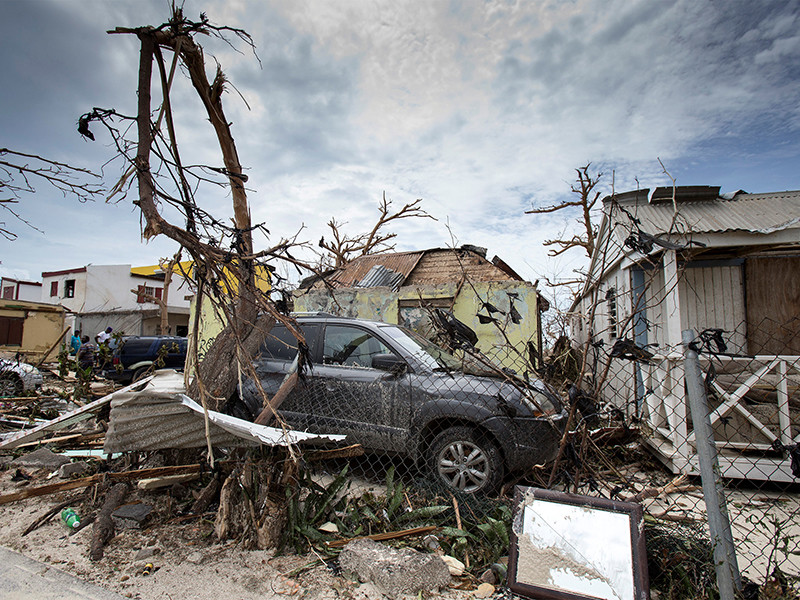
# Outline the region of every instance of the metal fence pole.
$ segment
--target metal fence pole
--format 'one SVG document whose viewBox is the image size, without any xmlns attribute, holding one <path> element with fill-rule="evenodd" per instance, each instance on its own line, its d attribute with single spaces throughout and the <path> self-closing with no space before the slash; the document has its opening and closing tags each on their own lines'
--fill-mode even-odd
<svg viewBox="0 0 800 600">
<path fill-rule="evenodd" d="M 718 586 L 721 600 L 734 600 L 736 591 L 742 587 L 736 559 L 735 551 L 718 462 L 715 442 L 711 425 L 706 392 L 697 352 L 690 346 L 696 337 L 694 331 L 690 329 L 682 331 L 682 339 L 685 350 L 685 380 L 691 412 L 702 481 L 702 488 L 707 511 L 710 534 L 714 552 L 714 559 Z"/>
</svg>

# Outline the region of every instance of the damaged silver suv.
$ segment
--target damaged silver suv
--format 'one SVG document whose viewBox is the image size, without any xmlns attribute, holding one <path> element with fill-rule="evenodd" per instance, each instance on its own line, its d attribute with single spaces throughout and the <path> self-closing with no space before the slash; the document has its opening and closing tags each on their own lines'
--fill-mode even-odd
<svg viewBox="0 0 800 600">
<path fill-rule="evenodd" d="M 359 443 L 369 451 L 410 457 L 450 487 L 468 493 L 489 492 L 498 487 L 505 473 L 519 471 L 554 459 L 566 416 L 557 396 L 540 380 L 525 382 L 516 378 L 479 376 L 463 373 L 461 362 L 446 351 L 406 328 L 385 323 L 320 314 L 296 318 L 307 340 L 311 367 L 279 408 L 280 415 L 291 427 L 309 432 L 346 434 L 348 443 Z M 274 326 L 254 365 L 262 386 L 270 397 L 275 394 L 284 378 L 292 371 L 297 352 L 297 341 L 284 326 Z M 236 416 L 253 419 L 261 410 L 262 402 L 253 380 L 245 380 L 230 412 Z"/>
</svg>

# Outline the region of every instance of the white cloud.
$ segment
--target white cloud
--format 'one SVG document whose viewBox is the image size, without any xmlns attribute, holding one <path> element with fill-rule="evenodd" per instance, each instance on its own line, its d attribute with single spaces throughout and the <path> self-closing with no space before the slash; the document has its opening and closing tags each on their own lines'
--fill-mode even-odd
<svg viewBox="0 0 800 600">
<path fill-rule="evenodd" d="M 606 190 L 614 171 L 617 191 L 666 183 L 657 156 L 677 178 L 702 171 L 714 181 L 691 181 L 754 190 L 765 181 L 783 188 L 800 188 L 796 167 L 769 179 L 734 171 L 720 145 L 763 158 L 795 164 L 800 151 L 793 140 L 800 122 L 800 42 L 797 36 L 798 2 L 736 1 L 725 2 L 603 0 L 429 3 L 410 0 L 365 2 L 232 2 L 187 0 L 184 13 L 194 19 L 204 10 L 212 22 L 243 28 L 253 36 L 262 67 L 242 43 L 232 47 L 204 36 L 210 72 L 216 57 L 233 84 L 223 101 L 248 176 L 253 219 L 269 227 L 272 243 L 305 225 L 303 236 L 315 245 L 331 216 L 347 223 L 348 232 L 370 227 L 383 190 L 398 206 L 418 198 L 439 221 L 400 222 L 395 228 L 400 250 L 450 244 L 451 231 L 461 243 L 485 245 L 530 279 L 552 267 L 541 242 L 572 226 L 571 218 L 524 215 L 530 205 L 549 205 L 568 195 L 575 168 L 589 163 L 606 173 Z M 7 144 L 97 168 L 110 154 L 109 148 L 81 141 L 73 129 L 78 115 L 94 106 L 114 107 L 131 115 L 135 110 L 138 49 L 135 37 L 104 34 L 116 25 L 158 24 L 167 18 L 167 2 L 94 0 L 78 3 L 53 0 L 34 3 L 0 3 L 0 43 L 7 59 L 0 70 L 9 85 L 0 118 Z M 57 222 L 50 221 L 47 198 L 25 206 L 27 216 L 46 225 L 46 237 L 31 236 L 0 247 L 6 269 L 14 262 L 33 272 L 52 269 L 54 259 L 101 263 L 109 253 L 68 243 L 59 230 L 124 251 L 124 262 L 152 262 L 166 252 L 139 246 L 137 213 L 80 206 Z M 221 163 L 215 138 L 186 79 L 178 76 L 172 101 L 185 163 Z M 224 190 L 212 189 L 199 193 L 198 202 L 227 220 L 231 203 Z M 575 258 L 566 257 L 554 267 L 570 269 Z M 42 35 L 24 35 L 35 24 Z"/>
</svg>

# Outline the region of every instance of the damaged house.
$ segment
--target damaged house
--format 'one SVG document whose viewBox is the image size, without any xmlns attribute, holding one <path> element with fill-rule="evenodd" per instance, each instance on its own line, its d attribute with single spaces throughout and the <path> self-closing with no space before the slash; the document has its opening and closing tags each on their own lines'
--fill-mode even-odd
<svg viewBox="0 0 800 600">
<path fill-rule="evenodd" d="M 572 307 L 574 342 L 589 353 L 589 372 L 602 400 L 623 409 L 627 416 L 641 419 L 652 431 L 648 443 L 674 472 L 697 472 L 697 461 L 684 388 L 682 330 L 694 329 L 705 369 L 713 362 L 714 377 L 708 379 L 711 414 L 722 474 L 726 477 L 794 481 L 782 450 L 799 442 L 800 430 L 800 191 L 758 194 L 740 192 L 721 197 L 718 187 L 696 186 L 633 191 L 605 198 L 598 240 L 585 285 Z"/>
<path fill-rule="evenodd" d="M 537 363 L 541 347 L 541 314 L 549 305 L 534 285 L 526 281 L 500 258 L 486 259 L 486 249 L 466 245 L 456 249 L 440 248 L 409 252 L 375 254 L 358 257 L 341 268 L 331 271 L 323 278 L 314 277 L 303 281 L 294 298 L 294 309 L 299 312 L 324 312 L 340 316 L 355 317 L 403 325 L 431 339 L 435 338 L 430 317 L 432 310 L 439 309 L 451 313 L 477 335 L 476 347 L 506 367 L 519 369 L 521 360 Z"/>
<path fill-rule="evenodd" d="M 122 332 L 128 335 L 157 335 L 160 331 L 161 310 L 158 303 L 164 295 L 165 272 L 157 265 L 133 268 L 129 265 L 89 265 L 79 268 L 42 273 L 42 302 L 62 305 L 72 316 L 72 326 L 90 336 L 110 326 L 117 332 Z M 188 335 L 190 292 L 179 272 L 173 273 L 168 295 L 167 306 L 170 334 L 184 336 Z"/>
<path fill-rule="evenodd" d="M 22 360 L 37 363 L 41 361 L 54 359 L 58 351 L 58 342 L 65 336 L 65 310 L 60 306 L 23 300 L 1 299 L 0 304 L 0 355 L 13 356 L 19 355 Z"/>
</svg>

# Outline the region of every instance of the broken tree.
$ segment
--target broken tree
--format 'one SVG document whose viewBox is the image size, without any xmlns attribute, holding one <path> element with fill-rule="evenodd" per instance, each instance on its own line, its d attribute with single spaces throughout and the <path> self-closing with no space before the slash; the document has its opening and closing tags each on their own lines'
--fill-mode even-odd
<svg viewBox="0 0 800 600">
<path fill-rule="evenodd" d="M 225 36 L 232 36 L 254 49 L 251 37 L 243 30 L 211 24 L 203 13 L 198 22 L 185 18 L 181 9 L 174 6 L 169 21 L 157 27 L 117 28 L 109 33 L 135 36 L 140 43 L 136 117 L 127 117 L 114 110 L 96 108 L 79 119 L 79 133 L 94 140 L 89 125 L 94 122 L 104 125 L 128 167 L 111 195 L 125 194 L 134 173 L 139 192 L 135 201 L 141 212 L 145 240 L 161 234 L 175 240 L 192 259 L 192 280 L 196 287 L 194 325 L 187 358 L 187 373 L 194 375 L 187 393 L 200 401 L 206 413 L 206 434 L 209 464 L 214 468 L 214 453 L 209 432 L 209 410 L 220 411 L 232 396 L 241 377 L 246 374 L 259 385 L 252 359 L 276 320 L 283 322 L 304 346 L 304 338 L 291 319 L 278 311 L 268 296 L 257 287 L 257 276 L 273 270 L 266 262 L 275 258 L 305 267 L 288 253 L 298 242 L 290 237 L 263 251 L 254 251 L 253 232 L 259 230 L 268 235 L 266 228 L 252 224 L 245 185 L 246 179 L 222 100 L 227 80 L 218 64 L 211 80 L 207 75 L 203 49 L 194 41 L 197 34 L 228 41 Z M 171 101 L 175 74 L 179 68 L 186 73 L 204 110 L 204 119 L 211 123 L 222 158 L 222 166 L 188 164 L 180 154 Z M 267 514 L 281 510 L 247 503 L 241 495 L 225 493 L 220 512 L 220 539 L 233 535 L 258 529 L 266 544 L 276 536 L 267 534 Z M 211 183 L 229 189 L 232 200 L 232 217 L 212 215 L 196 201 L 200 185 Z M 198 327 L 204 306 L 208 303 L 224 327 L 199 359 Z M 266 469 L 250 469 L 248 480 L 253 489 L 265 489 Z M 137 141 L 125 140 L 118 121 L 136 122 Z M 295 470 L 297 453 L 290 449 L 291 459 L 276 462 L 285 475 Z M 269 407 L 270 398 L 261 390 L 264 407 Z M 153 97 L 162 99 L 154 114 Z M 216 493 L 217 485 L 213 485 L 208 495 Z M 178 213 L 180 222 L 169 216 Z M 171 53 L 171 65 L 164 57 Z"/>
<path fill-rule="evenodd" d="M 287 252 L 297 242 L 283 239 L 272 248 L 259 252 L 253 249 L 253 231 L 262 227 L 252 225 L 245 184 L 248 178 L 243 172 L 229 121 L 221 102 L 227 79 L 218 65 L 211 82 L 207 76 L 203 50 L 193 37 L 200 34 L 223 38 L 231 34 L 252 48 L 253 42 L 247 33 L 239 29 L 212 25 L 203 14 L 197 23 L 185 18 L 180 8 L 174 8 L 171 19 L 158 27 L 117 28 L 109 33 L 135 35 L 140 43 L 137 117 L 125 117 L 113 110 L 97 108 L 81 117 L 79 131 L 87 136 L 91 121 L 99 121 L 109 130 L 119 150 L 132 165 L 115 189 L 118 193 L 135 170 L 138 187 L 137 203 L 144 220 L 143 237 L 150 238 L 162 234 L 178 242 L 193 259 L 193 274 L 197 289 L 195 305 L 198 313 L 205 297 L 209 299 L 226 326 L 206 351 L 203 360 L 197 365 L 197 329 L 190 347 L 190 364 L 195 356 L 195 377 L 188 392 L 211 410 L 220 410 L 234 392 L 240 373 L 252 369 L 250 359 L 276 320 L 285 321 L 302 341 L 300 333 L 256 286 L 256 269 L 268 269 L 265 260 L 279 258 L 298 264 Z M 178 65 L 185 70 L 214 130 L 222 157 L 223 167 L 184 165 L 179 150 L 170 97 Z M 228 219 L 215 217 L 198 207 L 195 198 L 196 183 L 208 182 L 216 173 L 225 176 L 225 182 L 213 182 L 229 188 L 233 207 L 232 225 L 224 224 Z M 135 156 L 127 152 L 128 146 L 114 123 L 120 119 L 136 120 L 138 137 Z M 152 121 L 153 63 L 157 65 L 161 102 L 156 119 Z M 164 205 L 177 209 L 186 222 L 177 224 L 165 218 Z M 172 52 L 172 63 L 169 69 L 163 51 Z M 161 130 L 162 120 L 166 125 L 166 133 Z"/>
</svg>

